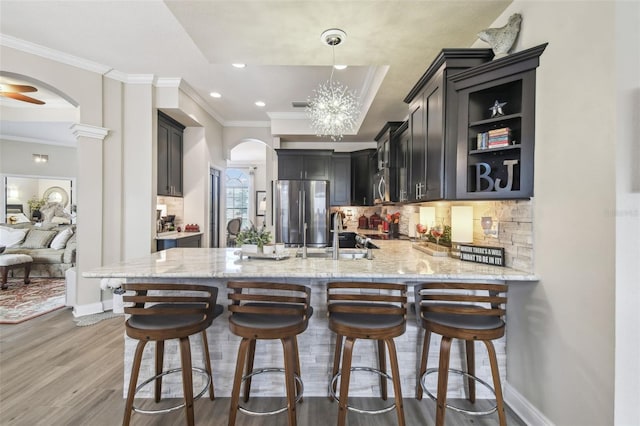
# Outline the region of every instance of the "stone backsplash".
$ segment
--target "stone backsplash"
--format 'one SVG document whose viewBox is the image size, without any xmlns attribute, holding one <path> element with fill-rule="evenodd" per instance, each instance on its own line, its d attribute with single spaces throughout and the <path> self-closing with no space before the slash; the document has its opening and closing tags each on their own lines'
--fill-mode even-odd
<svg viewBox="0 0 640 426">
<path fill-rule="evenodd" d="M 399 232 L 405 235 L 410 235 L 409 228 L 409 217 L 414 213 L 418 213 L 420 206 L 430 206 L 436 208 L 436 220 L 441 221 L 446 225 L 451 225 L 451 206 L 472 206 L 474 211 L 473 216 L 473 243 L 477 245 L 500 247 L 505 248 L 505 266 L 528 272 L 533 272 L 533 235 L 532 200 L 507 200 L 501 201 L 440 202 L 436 202 L 395 206 L 376 206 L 372 207 L 346 206 L 338 208 L 346 214 L 348 228 L 357 228 L 359 217 L 363 214 L 369 218 L 375 211 L 382 216 L 397 212 L 401 213 Z M 489 235 L 485 235 L 481 222 L 482 217 L 489 217 L 498 222 L 498 229 L 497 238 Z"/>
</svg>

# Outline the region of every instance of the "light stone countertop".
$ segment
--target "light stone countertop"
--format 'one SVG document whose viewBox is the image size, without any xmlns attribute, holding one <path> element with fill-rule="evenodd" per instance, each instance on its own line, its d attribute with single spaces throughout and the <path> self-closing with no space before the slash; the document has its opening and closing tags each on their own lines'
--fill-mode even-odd
<svg viewBox="0 0 640 426">
<path fill-rule="evenodd" d="M 185 278 L 202 279 L 206 278 L 229 279 L 264 278 L 321 279 L 373 279 L 411 281 L 428 279 L 467 280 L 535 281 L 539 278 L 531 273 L 508 268 L 462 261 L 446 257 L 433 257 L 412 248 L 410 241 L 390 240 L 378 240 L 374 243 L 381 248 L 373 250 L 374 260 L 346 259 L 336 260 L 321 258 L 311 258 L 303 259 L 295 257 L 296 248 L 287 249 L 290 258 L 280 260 L 245 258 L 241 260 L 237 248 L 174 248 L 154 253 L 144 257 L 105 266 L 82 273 L 85 278 Z"/>
<path fill-rule="evenodd" d="M 155 239 L 158 240 L 174 240 L 189 237 L 196 235 L 202 235 L 202 232 L 187 232 L 169 231 L 171 232 L 158 233 Z"/>
</svg>

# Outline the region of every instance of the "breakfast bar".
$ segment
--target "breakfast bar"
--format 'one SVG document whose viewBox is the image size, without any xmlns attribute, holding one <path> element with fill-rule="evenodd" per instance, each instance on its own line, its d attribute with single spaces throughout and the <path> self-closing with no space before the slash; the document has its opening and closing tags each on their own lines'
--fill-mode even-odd
<svg viewBox="0 0 640 426">
<path fill-rule="evenodd" d="M 154 253 L 148 256 L 106 266 L 84 273 L 84 277 L 110 280 L 111 287 L 120 282 L 171 282 L 204 284 L 219 287 L 218 303 L 228 306 L 226 283 L 230 280 L 256 280 L 304 284 L 312 288 L 311 303 L 314 309 L 308 329 L 298 337 L 298 341 L 305 396 L 327 396 L 335 340 L 327 325 L 326 284 L 331 281 L 392 282 L 408 284 L 409 304 L 413 301 L 413 284 L 430 281 L 483 282 L 518 284 L 535 282 L 538 278 L 530 273 L 508 268 L 462 261 L 447 257 L 433 257 L 413 248 L 409 241 L 390 240 L 376 242 L 379 246 L 372 259 L 333 259 L 309 256 L 305 259 L 296 256 L 296 249 L 287 249 L 286 255 L 280 260 L 241 257 L 237 249 L 174 248 Z M 226 310 L 207 331 L 216 395 L 230 396 L 238 347 L 240 339 L 229 332 Z M 403 393 L 404 397 L 412 397 L 414 393 L 423 332 L 416 319 L 415 310 L 409 309 L 406 332 L 396 339 Z M 260 342 L 256 349 L 255 367 L 280 367 L 282 362 L 282 347 L 279 341 Z M 379 381 L 365 374 L 354 374 L 351 379 L 351 396 L 375 396 L 379 394 Z M 257 394 L 263 396 L 284 395 L 283 377 L 269 375 L 252 384 Z M 369 342 L 359 342 L 354 351 L 354 365 L 374 366 L 377 361 L 373 348 L 364 348 Z M 486 381 L 492 381 L 485 351 L 477 350 L 477 376 Z M 135 342 L 125 336 L 125 371 L 124 383 L 128 383 Z M 506 376 L 506 337 L 495 342 L 502 377 Z M 149 346 L 144 358 L 140 378 L 153 376 L 153 345 Z M 165 361 L 166 369 L 179 365 L 179 350 L 167 342 Z M 182 387 L 178 377 L 173 384 L 168 376 L 162 393 L 169 397 L 181 395 Z M 451 368 L 460 368 L 464 353 L 463 346 L 453 346 Z M 434 334 L 430 347 L 430 366 L 434 366 L 437 359 L 440 340 Z M 448 396 L 462 398 L 464 390 L 461 381 L 450 385 Z M 201 354 L 200 339 L 196 338 L 191 341 L 192 353 Z M 491 397 L 478 389 L 478 398 Z M 139 396 L 151 396 L 151 389 L 146 392 L 142 390 Z"/>
</svg>

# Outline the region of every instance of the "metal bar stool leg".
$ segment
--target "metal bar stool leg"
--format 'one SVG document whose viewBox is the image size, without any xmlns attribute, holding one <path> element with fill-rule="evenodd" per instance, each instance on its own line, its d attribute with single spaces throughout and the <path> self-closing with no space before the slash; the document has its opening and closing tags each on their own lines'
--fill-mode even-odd
<svg viewBox="0 0 640 426">
<path fill-rule="evenodd" d="M 230 406 L 228 426 L 234 426 L 238 410 L 239 402 L 240 387 L 242 382 L 243 372 L 247 356 L 248 348 L 251 340 L 247 338 L 243 338 L 239 346 L 237 361 L 231 400 Z"/>
<path fill-rule="evenodd" d="M 295 382 L 294 376 L 296 368 L 296 352 L 295 354 L 296 346 L 293 337 L 289 337 L 284 339 L 281 339 L 283 346 L 285 370 L 285 376 L 288 412 L 288 426 L 296 426 L 297 422 L 296 417 L 296 392 L 297 386 Z"/>
<path fill-rule="evenodd" d="M 416 398 L 421 401 L 423 396 L 423 391 L 421 383 L 421 380 L 426 371 L 430 342 L 431 333 L 429 330 L 425 330 L 425 333 L 423 341 L 423 346 L 421 358 L 420 370 L 417 379 L 416 394 Z"/>
<path fill-rule="evenodd" d="M 203 330 L 201 334 L 202 338 L 203 351 L 204 359 L 204 363 L 205 369 L 211 378 L 209 386 L 209 391 L 210 401 L 215 399 L 212 370 L 208 345 L 208 341 L 206 333 L 206 330 Z"/>
<path fill-rule="evenodd" d="M 436 425 L 437 426 L 444 426 L 446 403 L 446 398 L 448 383 L 448 378 L 450 357 L 450 353 L 452 338 L 443 336 L 441 341 L 441 345 L 439 359 L 438 382 L 437 393 Z"/>
<path fill-rule="evenodd" d="M 185 404 L 185 413 L 188 426 L 194 426 L 194 412 L 192 366 L 191 357 L 190 342 L 188 337 L 180 338 L 180 348 L 182 372 L 183 388 Z"/>
<path fill-rule="evenodd" d="M 344 346 L 342 357 L 342 363 L 340 385 L 339 411 L 338 416 L 338 426 L 345 426 L 348 407 L 348 396 L 352 359 L 352 354 L 356 338 L 347 337 Z"/>
<path fill-rule="evenodd" d="M 501 386 L 501 382 L 498 367 L 497 359 L 495 349 L 492 341 L 484 340 L 486 346 L 488 351 L 492 374 L 495 394 L 496 396 L 496 403 L 499 419 L 500 426 L 506 426 L 506 417 Z"/>
<path fill-rule="evenodd" d="M 155 381 L 155 386 L 154 395 L 156 403 L 160 402 L 162 393 L 162 377 L 161 373 L 163 372 L 164 346 L 164 341 L 156 341 L 155 350 L 155 373 L 157 377 Z"/>
<path fill-rule="evenodd" d="M 332 373 L 331 377 L 335 377 L 338 374 L 340 365 L 342 350 L 343 336 L 336 334 L 336 341 L 334 355 L 334 359 Z M 337 382 L 332 383 L 332 390 L 334 395 L 336 392 Z M 334 400 L 333 396 L 330 394 L 328 397 L 330 401 Z"/>
<path fill-rule="evenodd" d="M 384 340 L 377 340 L 378 356 L 378 367 L 381 372 L 386 374 L 386 366 L 385 345 Z M 382 375 L 380 375 L 381 398 L 386 401 L 388 397 L 387 384 L 387 379 Z"/>
<path fill-rule="evenodd" d="M 123 426 L 129 426 L 132 413 L 136 387 L 144 349 L 146 345 L 147 341 L 140 340 L 137 344 L 132 367 L 130 380 L 125 407 L 125 410 L 123 422 Z"/>
<path fill-rule="evenodd" d="M 475 342 L 472 340 L 465 340 L 466 353 L 467 371 L 469 375 L 475 376 Z M 469 376 L 467 380 L 468 384 L 469 398 L 468 398 L 471 403 L 475 403 L 476 399 L 476 384 L 474 378 Z"/>
</svg>

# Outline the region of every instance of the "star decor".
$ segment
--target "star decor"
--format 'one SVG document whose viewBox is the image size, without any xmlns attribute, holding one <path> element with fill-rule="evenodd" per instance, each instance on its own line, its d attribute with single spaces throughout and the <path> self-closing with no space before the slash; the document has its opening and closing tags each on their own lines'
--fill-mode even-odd
<svg viewBox="0 0 640 426">
<path fill-rule="evenodd" d="M 504 113 L 502 109 L 503 106 L 507 104 L 507 102 L 504 102 L 500 103 L 497 99 L 494 104 L 491 108 L 488 109 L 492 111 L 492 113 L 491 118 L 504 115 Z"/>
</svg>

